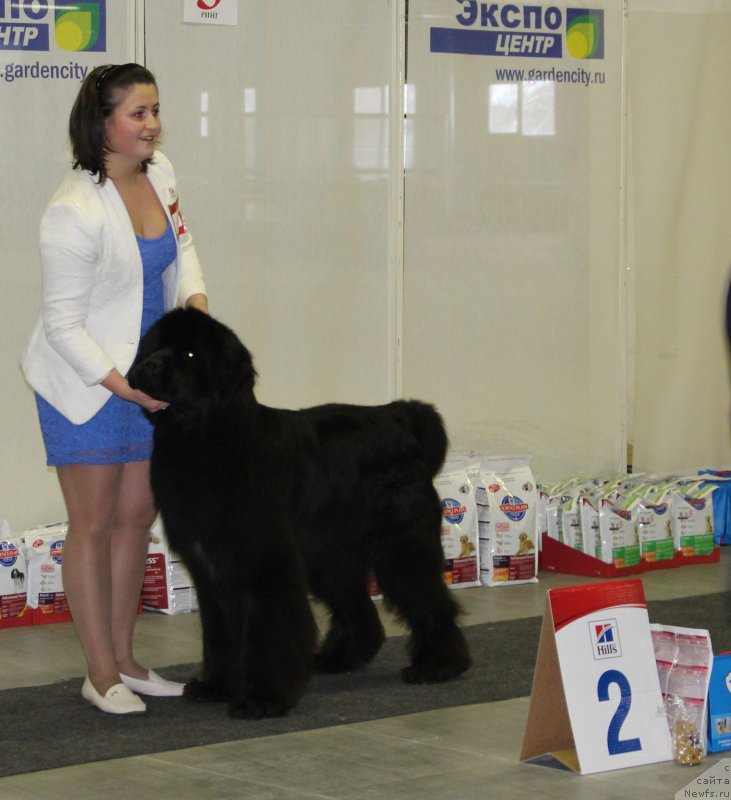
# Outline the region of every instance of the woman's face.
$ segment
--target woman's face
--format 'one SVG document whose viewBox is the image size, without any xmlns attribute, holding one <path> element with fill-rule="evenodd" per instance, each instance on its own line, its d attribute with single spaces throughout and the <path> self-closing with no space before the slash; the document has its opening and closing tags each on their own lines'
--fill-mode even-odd
<svg viewBox="0 0 731 800">
<path fill-rule="evenodd" d="M 161 130 L 159 114 L 160 106 L 156 85 L 137 83 L 126 89 L 117 90 L 122 96 L 120 101 L 111 114 L 105 121 L 107 142 L 112 156 L 132 161 L 138 164 L 147 159 L 152 158 Z"/>
</svg>

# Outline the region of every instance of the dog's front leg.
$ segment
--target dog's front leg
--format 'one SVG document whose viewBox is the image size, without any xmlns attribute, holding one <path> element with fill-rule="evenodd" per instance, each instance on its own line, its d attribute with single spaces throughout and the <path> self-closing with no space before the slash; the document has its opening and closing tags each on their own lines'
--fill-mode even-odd
<svg viewBox="0 0 731 800">
<path fill-rule="evenodd" d="M 194 679 L 185 686 L 184 696 L 192 700 L 202 702 L 224 702 L 230 700 L 234 694 L 235 683 L 231 667 L 231 651 L 233 643 L 230 634 L 230 629 L 225 608 L 217 601 L 216 589 L 203 575 L 194 576 L 198 599 L 203 645 L 203 665 L 200 679 Z"/>
<path fill-rule="evenodd" d="M 261 568 L 253 582 L 246 606 L 246 617 L 243 621 L 241 645 L 238 657 L 239 679 L 234 698 L 229 707 L 231 716 L 242 718 L 259 718 L 283 715 L 296 705 L 306 687 L 311 671 L 317 632 L 298 558 L 280 554 L 279 557 Z"/>
</svg>

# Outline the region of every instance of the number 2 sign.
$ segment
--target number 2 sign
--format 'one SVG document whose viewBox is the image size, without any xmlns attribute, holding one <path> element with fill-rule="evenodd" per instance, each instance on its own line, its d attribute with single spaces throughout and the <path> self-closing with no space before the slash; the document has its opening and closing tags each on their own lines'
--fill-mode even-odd
<svg viewBox="0 0 731 800">
<path fill-rule="evenodd" d="M 538 763 L 561 763 L 582 774 L 647 764 L 672 759 L 672 748 L 655 661 L 643 588 L 639 578 L 549 590 L 539 646 L 528 718 L 520 760 Z"/>
</svg>

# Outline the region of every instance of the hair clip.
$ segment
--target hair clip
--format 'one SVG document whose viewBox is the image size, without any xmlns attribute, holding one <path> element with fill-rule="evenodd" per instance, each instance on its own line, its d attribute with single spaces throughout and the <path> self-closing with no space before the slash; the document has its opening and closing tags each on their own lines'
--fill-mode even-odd
<svg viewBox="0 0 731 800">
<path fill-rule="evenodd" d="M 96 82 L 95 87 L 97 92 L 100 90 L 109 73 L 116 69 L 118 65 L 112 65 L 105 68 L 101 73 Z"/>
</svg>

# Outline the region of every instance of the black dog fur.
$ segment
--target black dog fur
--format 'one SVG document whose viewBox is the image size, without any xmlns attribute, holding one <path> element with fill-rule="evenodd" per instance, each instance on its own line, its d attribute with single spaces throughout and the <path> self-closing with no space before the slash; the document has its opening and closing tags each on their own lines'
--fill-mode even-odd
<svg viewBox="0 0 731 800">
<path fill-rule="evenodd" d="M 322 672 L 345 672 L 364 666 L 375 658 L 385 634 L 367 588 L 368 575 L 374 573 L 386 600 L 410 629 L 410 665 L 402 670 L 402 680 L 413 683 L 450 681 L 469 668 L 471 656 L 457 622 L 459 607 L 444 583 L 440 504 L 432 482 L 445 457 L 447 439 L 441 418 L 431 406 L 415 401 L 398 401 L 382 406 L 328 405 L 295 411 L 259 405 L 253 392 L 256 375 L 250 354 L 230 329 L 200 311 L 179 309 L 166 314 L 146 333 L 129 375 L 130 385 L 170 404 L 169 409 L 149 415 L 155 428 L 151 472 L 152 486 L 168 539 L 189 569 L 197 589 L 203 636 L 203 675 L 185 687 L 187 698 L 227 701 L 231 715 L 256 718 L 284 714 L 298 702 L 313 668 Z M 307 590 L 330 608 L 330 627 L 316 652 L 317 634 Z"/>
</svg>

